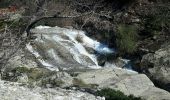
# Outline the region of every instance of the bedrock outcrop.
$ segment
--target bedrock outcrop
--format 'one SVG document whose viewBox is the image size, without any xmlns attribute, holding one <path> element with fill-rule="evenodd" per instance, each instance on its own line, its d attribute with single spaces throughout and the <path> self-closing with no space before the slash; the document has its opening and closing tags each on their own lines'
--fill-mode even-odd
<svg viewBox="0 0 170 100">
<path fill-rule="evenodd" d="M 170 43 L 165 43 L 161 48 L 154 53 L 151 53 L 144 55 L 141 61 L 141 64 L 143 68 L 144 71 L 145 69 L 145 72 L 155 83 L 156 84 L 161 87 L 169 91 L 170 91 Z"/>
</svg>

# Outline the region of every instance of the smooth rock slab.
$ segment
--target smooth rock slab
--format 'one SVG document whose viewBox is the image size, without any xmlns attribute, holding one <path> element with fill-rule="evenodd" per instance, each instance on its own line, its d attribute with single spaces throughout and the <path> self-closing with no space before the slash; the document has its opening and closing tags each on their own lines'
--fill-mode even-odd
<svg viewBox="0 0 170 100">
<path fill-rule="evenodd" d="M 148 100 L 170 100 L 170 93 L 162 89 L 160 89 L 155 87 L 151 87 L 140 95 L 142 95 L 142 98 L 146 98 Z"/>
<path fill-rule="evenodd" d="M 61 88 L 56 89 L 52 89 L 50 88 L 46 89 L 38 88 L 39 87 L 31 89 L 30 89 L 26 87 L 20 86 L 19 85 L 21 84 L 10 82 L 8 82 L 0 80 L 0 100 L 105 100 L 105 99 L 100 97 L 96 97 L 90 94 L 77 91 L 69 90 L 59 89 Z"/>
<path fill-rule="evenodd" d="M 147 100 L 170 100 L 170 93 L 169 93 L 166 91 L 155 87 L 151 80 L 145 75 L 144 74 L 140 74 L 133 72 L 131 72 L 127 70 L 115 68 L 103 68 L 101 69 L 95 70 L 82 73 L 77 76 L 77 78 L 86 84 L 95 84 L 99 86 L 99 88 L 111 88 L 113 89 L 122 91 L 124 94 L 129 95 L 131 94 L 138 97 L 141 97 Z"/>
</svg>

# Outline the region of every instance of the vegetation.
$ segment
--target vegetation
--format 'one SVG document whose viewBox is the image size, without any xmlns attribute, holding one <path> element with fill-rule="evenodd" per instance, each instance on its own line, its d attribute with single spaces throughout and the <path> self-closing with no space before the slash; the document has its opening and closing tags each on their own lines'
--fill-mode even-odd
<svg viewBox="0 0 170 100">
<path fill-rule="evenodd" d="M 57 21 L 54 16 L 62 15 L 60 16 L 80 15 L 81 18 L 69 18 L 69 20 L 73 20 L 74 24 L 73 27 L 82 28 L 86 28 L 90 33 L 94 34 L 93 37 L 95 37 L 99 40 L 106 43 L 111 47 L 117 48 L 120 55 L 129 54 L 133 54 L 137 49 L 137 47 L 140 47 L 140 50 L 145 50 L 135 55 L 135 57 L 138 56 L 141 60 L 141 58 L 145 52 L 153 51 L 153 47 L 156 47 L 158 41 L 159 43 L 158 48 L 162 42 L 167 41 L 164 37 L 169 38 L 170 28 L 170 5 L 170 0 L 49 0 L 49 3 L 44 0 L 0 0 L 0 9 L 11 7 L 9 6 L 16 6 L 18 11 L 21 8 L 25 9 L 21 15 L 23 17 L 19 20 L 11 21 L 9 17 L 0 19 L 0 69 L 5 66 L 8 59 L 21 48 L 21 44 L 26 45 L 26 37 L 22 38 L 21 36 L 25 31 L 27 27 L 28 31 L 36 25 L 59 25 L 64 23 L 60 18 Z M 44 78 L 42 85 L 48 84 L 52 84 L 54 86 L 58 86 L 62 84 L 62 80 L 54 80 L 49 78 L 52 74 L 47 71 L 44 71 L 34 68 L 29 69 L 24 67 L 17 67 L 12 70 L 13 75 L 7 74 L 1 77 L 7 80 L 17 81 L 17 76 L 21 76 L 24 72 L 28 77 L 29 81 L 38 81 Z M 82 80 L 74 79 L 74 84 L 81 87 L 93 87 L 94 85 L 85 84 Z M 105 61 L 115 56 L 112 55 L 106 55 L 99 57 L 101 64 L 99 65 L 104 65 Z M 81 36 L 76 36 L 77 41 L 82 42 Z M 139 32 L 135 25 L 140 26 Z M 155 46 L 148 48 L 146 47 L 151 45 Z M 44 49 L 48 48 L 50 44 L 47 45 Z M 142 41 L 137 41 L 139 37 Z M 55 23 L 60 20 L 59 24 Z M 84 13 L 88 13 L 87 15 L 83 15 Z M 116 93 L 121 94 L 121 93 L 116 91 Z M 66 24 L 70 22 L 65 21 Z M 134 20 L 138 18 L 138 21 Z M 116 23 L 122 23 L 117 25 Z M 62 54 L 58 56 L 63 56 Z M 153 37 L 157 36 L 158 38 Z M 137 45 L 139 42 L 139 46 Z M 26 31 L 28 33 L 30 32 Z"/>
<path fill-rule="evenodd" d="M 50 71 L 46 69 L 42 68 L 31 68 L 21 67 L 17 67 L 15 68 L 11 70 L 11 69 L 7 71 L 4 71 L 7 73 L 2 74 L 2 78 L 3 80 L 14 81 L 18 81 L 18 77 L 23 75 L 23 74 L 27 75 L 28 79 L 28 83 L 30 86 L 35 83 L 36 83 L 36 85 L 44 87 L 46 87 L 47 84 L 49 84 L 53 87 L 56 87 L 62 85 L 64 82 L 61 80 L 56 78 L 52 78 L 52 76 L 55 76 L 57 72 L 53 71 Z"/>
<path fill-rule="evenodd" d="M 43 71 L 39 69 L 35 68 L 29 68 L 31 69 L 24 67 L 16 67 L 16 68 L 8 70 L 6 74 L 4 74 L 2 78 L 6 80 L 13 81 L 17 81 L 17 77 L 23 75 L 21 74 L 26 74 L 27 75 L 29 80 L 37 81 L 38 80 L 44 76 L 47 76 L 47 72 L 44 71 L 46 70 Z M 14 75 L 9 75 L 9 73 L 12 73 Z"/>
<path fill-rule="evenodd" d="M 143 24 L 144 28 L 145 31 L 152 36 L 156 35 L 160 35 L 156 33 L 161 33 L 166 32 L 166 33 L 170 32 L 169 27 L 170 29 L 170 15 L 169 11 L 170 7 L 169 8 L 168 4 L 156 4 L 152 7 L 151 12 L 153 13 L 150 13 L 144 16 L 140 16 L 143 18 L 145 18 L 145 20 L 143 20 Z"/>
<path fill-rule="evenodd" d="M 21 73 L 19 74 L 24 73 L 26 73 L 27 74 L 29 79 L 32 80 L 36 81 L 41 78 L 45 76 L 49 76 L 47 74 L 49 73 L 45 70 L 36 68 L 31 68 L 29 69 L 25 67 L 19 67 L 15 68 L 11 71 L 15 73 Z"/>
<path fill-rule="evenodd" d="M 96 95 L 99 96 L 105 97 L 106 100 L 142 100 L 142 99 L 138 97 L 134 97 L 133 95 L 128 96 L 123 94 L 121 91 L 117 91 L 109 88 L 104 88 L 106 89 L 103 89 L 99 91 L 96 92 Z"/>
<path fill-rule="evenodd" d="M 13 1 L 11 0 L 0 0 L 0 8 L 2 8 L 8 6 L 9 6 L 9 4 Z"/>
<path fill-rule="evenodd" d="M 65 83 L 60 79 L 51 79 L 49 76 L 48 78 L 42 79 L 40 83 L 38 85 L 42 87 L 49 87 L 46 85 L 50 85 L 50 87 L 58 87 L 62 85 L 63 84 Z"/>
<path fill-rule="evenodd" d="M 23 20 L 15 20 L 11 21 L 13 20 L 4 19 L 0 19 L 0 54 L 1 52 L 0 57 L 0 70 L 4 67 L 8 60 L 17 52 L 18 48 L 21 48 L 22 44 L 26 43 L 25 42 L 23 38 L 20 36 L 24 33 L 21 33 L 24 31 Z"/>
<path fill-rule="evenodd" d="M 117 29 L 116 38 L 116 44 L 118 48 L 121 53 L 132 53 L 136 50 L 137 44 L 136 46 L 137 42 L 137 38 L 138 34 L 137 36 L 137 31 L 136 27 L 131 25 L 127 25 L 121 24 L 122 25 L 118 25 Z"/>
<path fill-rule="evenodd" d="M 75 78 L 74 77 L 73 83 L 75 86 L 83 88 L 96 88 L 97 86 L 97 84 L 87 84 L 82 81 L 82 80 Z"/>
</svg>

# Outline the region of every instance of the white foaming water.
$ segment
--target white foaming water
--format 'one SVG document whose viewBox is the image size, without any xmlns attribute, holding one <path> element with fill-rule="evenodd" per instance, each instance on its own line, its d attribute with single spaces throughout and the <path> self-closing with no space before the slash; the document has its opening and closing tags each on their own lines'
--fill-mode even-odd
<svg viewBox="0 0 170 100">
<path fill-rule="evenodd" d="M 87 66 L 94 69 L 101 68 L 98 64 L 96 55 L 87 51 L 86 48 L 87 47 L 92 49 L 100 54 L 110 54 L 114 53 L 114 50 L 109 48 L 108 47 L 108 46 L 101 43 L 86 36 L 84 31 L 77 30 L 73 29 L 61 28 L 56 26 L 56 27 L 43 26 L 39 26 L 35 28 L 30 31 L 36 36 L 36 39 L 34 41 L 34 45 L 31 45 L 29 42 L 26 46 L 29 51 L 36 57 L 38 62 L 42 65 L 46 67 L 51 70 L 54 70 L 59 71 L 59 68 L 66 69 L 67 69 L 70 67 L 75 66 L 75 62 L 79 64 L 87 67 Z M 116 65 L 112 64 L 107 64 L 103 67 L 112 67 L 117 68 Z M 133 72 L 135 71 L 133 71 L 126 69 L 128 71 Z M 124 61 L 127 62 L 128 64 L 128 61 Z"/>
<path fill-rule="evenodd" d="M 26 46 L 29 51 L 37 58 L 39 58 L 43 56 L 49 56 L 46 58 L 50 58 L 50 60 L 46 59 L 38 59 L 38 60 L 42 65 L 47 67 L 50 68 L 54 68 L 58 66 L 57 64 L 61 64 L 69 62 L 67 61 L 63 61 L 68 58 L 69 58 L 68 52 L 77 63 L 93 68 L 100 68 L 100 66 L 98 66 L 97 58 L 96 58 L 95 54 L 91 54 L 84 48 L 86 47 L 90 48 L 98 52 L 98 53 L 107 54 L 114 53 L 114 50 L 107 47 L 109 46 L 102 44 L 101 43 L 86 36 L 84 31 L 77 30 L 73 29 L 61 28 L 56 26 L 56 27 L 43 26 L 39 26 L 34 29 L 31 30 L 35 35 L 37 37 L 35 41 L 37 45 L 39 46 L 35 47 L 40 49 L 35 49 L 34 48 L 32 45 L 28 44 Z M 65 59 L 63 60 L 62 58 L 64 55 Z M 62 54 L 62 51 L 67 53 Z M 59 44 L 62 47 L 58 47 Z M 38 47 L 41 47 L 41 50 L 40 48 Z M 40 52 L 39 50 L 40 50 L 42 51 Z"/>
<path fill-rule="evenodd" d="M 90 38 L 87 36 L 86 36 L 84 31 L 72 29 L 62 28 L 56 26 L 56 27 L 53 28 L 56 28 L 56 30 L 52 30 L 53 32 L 51 33 L 62 33 L 69 37 L 73 42 L 78 43 L 80 42 L 76 39 L 78 38 L 81 39 L 82 43 L 82 45 L 88 47 L 92 48 L 98 52 L 101 53 L 114 53 L 114 50 L 107 47 L 109 46 L 102 44 L 99 42 Z M 52 28 L 54 27 L 45 26 L 39 26 L 35 28 L 38 29 L 48 29 Z M 61 40 L 59 39 L 64 40 L 58 37 L 57 38 L 56 36 L 57 40 Z"/>
<path fill-rule="evenodd" d="M 100 54 L 110 54 L 114 53 L 114 50 L 109 48 L 108 47 L 108 46 L 101 43 L 86 36 L 84 31 L 77 30 L 73 29 L 62 28 L 55 26 L 57 27 L 41 26 L 36 27 L 36 28 L 31 30 L 31 31 L 37 38 L 34 40 L 35 44 L 33 47 L 30 43 L 26 45 L 27 49 L 36 57 L 39 63 L 44 66 L 50 69 L 51 70 L 55 70 L 59 71 L 59 68 L 66 70 L 71 67 L 74 67 L 76 62 L 87 67 L 87 66 L 94 69 L 101 68 L 98 64 L 96 55 L 88 52 L 86 49 L 86 47 L 90 48 L 99 53 Z M 130 65 L 129 64 L 129 60 L 122 59 L 126 64 L 128 68 L 129 69 L 124 69 L 130 72 L 133 72 Z M 111 67 L 118 68 L 116 65 L 109 63 L 106 62 L 105 66 L 103 67 Z"/>
</svg>

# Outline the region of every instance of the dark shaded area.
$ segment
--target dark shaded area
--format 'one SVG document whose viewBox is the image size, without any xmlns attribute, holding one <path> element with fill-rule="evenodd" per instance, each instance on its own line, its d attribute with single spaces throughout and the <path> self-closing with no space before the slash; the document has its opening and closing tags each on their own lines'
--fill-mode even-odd
<svg viewBox="0 0 170 100">
<path fill-rule="evenodd" d="M 154 84 L 155 86 L 170 92 L 170 83 L 166 84 L 159 80 L 155 79 L 151 77 L 150 78 Z"/>
</svg>

